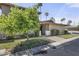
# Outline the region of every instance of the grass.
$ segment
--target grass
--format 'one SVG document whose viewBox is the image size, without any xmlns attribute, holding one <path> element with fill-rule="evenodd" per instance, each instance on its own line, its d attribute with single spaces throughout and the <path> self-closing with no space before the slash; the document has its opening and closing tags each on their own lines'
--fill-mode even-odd
<svg viewBox="0 0 79 59">
<path fill-rule="evenodd" d="M 21 43 L 24 39 L 20 40 L 22 39 L 18 40 L 16 40 L 4 42 L 0 41 L 0 49 L 8 49 L 13 48 L 17 45 Z"/>
<path fill-rule="evenodd" d="M 70 38 L 79 36 L 78 34 L 67 34 L 65 35 L 59 35 L 59 37 L 61 37 L 65 39 L 69 39 Z"/>
</svg>

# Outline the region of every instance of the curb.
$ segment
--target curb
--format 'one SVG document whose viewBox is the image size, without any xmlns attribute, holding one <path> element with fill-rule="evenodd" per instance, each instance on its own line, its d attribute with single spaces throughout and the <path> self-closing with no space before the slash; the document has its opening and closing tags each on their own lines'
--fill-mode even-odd
<svg viewBox="0 0 79 59">
<path fill-rule="evenodd" d="M 68 39 L 57 42 L 52 43 L 48 44 L 48 46 L 54 49 L 59 48 L 63 46 L 71 44 L 68 42 L 74 41 L 72 40 L 77 40 L 79 37 L 79 36 L 77 37 L 75 37 Z"/>
</svg>

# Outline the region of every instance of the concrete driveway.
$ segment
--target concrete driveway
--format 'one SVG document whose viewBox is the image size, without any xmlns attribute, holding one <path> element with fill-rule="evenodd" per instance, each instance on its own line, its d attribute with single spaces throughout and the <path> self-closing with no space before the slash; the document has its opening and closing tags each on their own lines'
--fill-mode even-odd
<svg viewBox="0 0 79 59">
<path fill-rule="evenodd" d="M 79 39 L 75 39 L 77 40 L 74 40 L 70 42 L 68 42 L 69 44 L 59 48 L 55 49 L 50 48 L 50 49 L 47 50 L 47 54 L 37 54 L 40 56 L 79 56 Z"/>
</svg>

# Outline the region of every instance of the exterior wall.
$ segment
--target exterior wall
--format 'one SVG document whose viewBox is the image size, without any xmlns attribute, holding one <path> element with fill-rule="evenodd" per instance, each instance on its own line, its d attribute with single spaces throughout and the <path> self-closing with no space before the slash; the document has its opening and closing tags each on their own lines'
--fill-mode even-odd
<svg viewBox="0 0 79 59">
<path fill-rule="evenodd" d="M 42 30 L 44 31 L 41 32 L 44 32 L 46 36 L 52 35 L 51 34 L 51 30 L 55 29 L 59 30 L 59 34 L 63 34 L 64 32 L 63 31 L 67 28 L 65 26 L 54 24 L 44 24 L 41 26 L 43 26 Z"/>
<path fill-rule="evenodd" d="M 41 36 L 41 31 L 39 31 L 39 36 Z"/>
<path fill-rule="evenodd" d="M 45 35 L 48 36 L 52 35 L 51 34 L 51 31 L 45 31 Z"/>
<path fill-rule="evenodd" d="M 2 13 L 7 15 L 10 11 L 10 7 L 9 6 L 1 5 Z"/>
<path fill-rule="evenodd" d="M 53 24 L 54 25 L 50 24 L 49 26 L 49 30 L 56 29 L 60 30 L 64 30 L 64 26 Z"/>
<path fill-rule="evenodd" d="M 46 30 L 49 30 L 49 24 L 46 24 L 45 26 Z"/>
</svg>

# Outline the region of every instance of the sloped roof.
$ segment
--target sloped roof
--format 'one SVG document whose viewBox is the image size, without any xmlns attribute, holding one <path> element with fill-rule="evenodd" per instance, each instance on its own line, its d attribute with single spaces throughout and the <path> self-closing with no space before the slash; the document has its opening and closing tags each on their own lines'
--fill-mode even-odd
<svg viewBox="0 0 79 59">
<path fill-rule="evenodd" d="M 40 21 L 40 24 L 54 24 L 64 26 L 68 26 L 70 25 L 62 24 L 56 23 L 51 20 L 48 20 L 44 21 Z"/>
</svg>

